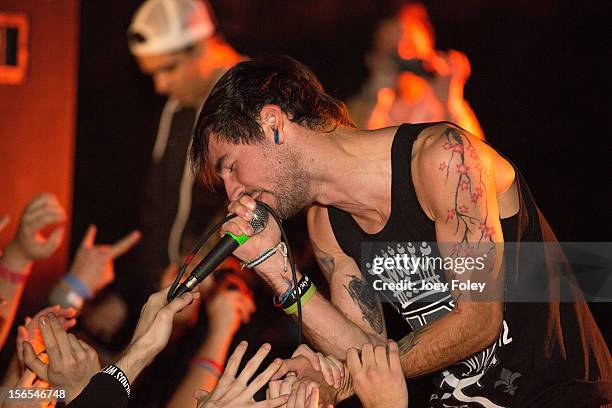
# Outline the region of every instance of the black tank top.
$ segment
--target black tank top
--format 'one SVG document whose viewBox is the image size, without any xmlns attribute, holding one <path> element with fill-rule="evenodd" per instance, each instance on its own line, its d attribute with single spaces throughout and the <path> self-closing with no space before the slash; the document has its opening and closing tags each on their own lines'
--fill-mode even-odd
<svg viewBox="0 0 612 408">
<path fill-rule="evenodd" d="M 513 248 L 512 256 L 505 256 L 504 284 L 506 297 L 503 326 L 497 342 L 478 353 L 434 375 L 434 391 L 429 402 L 429 407 L 490 407 L 597 406 L 608 402 L 611 397 L 612 373 L 609 351 L 580 293 L 573 293 L 575 301 L 531 303 L 518 301 L 525 286 L 521 282 L 530 278 L 520 266 L 529 262 L 527 253 Z M 375 278 L 366 271 L 373 254 L 369 252 L 367 244 L 373 242 L 398 243 L 397 247 L 386 247 L 388 256 L 406 251 L 418 254 L 439 254 L 435 245 L 436 239 L 434 222 L 428 218 L 419 203 L 412 180 L 411 161 L 413 143 L 424 129 L 440 123 L 406 124 L 399 127 L 393 140 L 391 152 L 392 173 L 391 194 L 392 199 L 390 216 L 382 230 L 375 234 L 369 234 L 362 230 L 351 214 L 333 207 L 328 207 L 329 220 L 336 239 L 342 250 L 359 264 L 365 277 L 371 284 Z M 505 242 L 521 247 L 519 243 L 556 242 L 554 235 L 536 205 L 523 178 L 515 166 L 520 205 L 518 213 L 511 217 L 500 220 Z M 436 320 L 451 311 L 454 306 L 450 293 L 403 291 L 383 293 L 393 307 L 413 329 Z M 443 271 L 423 271 L 421 279 L 446 282 Z M 397 281 L 399 277 L 389 273 L 378 276 L 390 281 Z M 546 285 L 554 271 L 542 271 Z"/>
</svg>

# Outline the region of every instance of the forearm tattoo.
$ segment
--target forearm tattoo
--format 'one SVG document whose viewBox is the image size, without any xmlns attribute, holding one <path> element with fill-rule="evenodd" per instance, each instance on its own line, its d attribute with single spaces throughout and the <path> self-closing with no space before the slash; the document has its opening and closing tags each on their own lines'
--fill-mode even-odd
<svg viewBox="0 0 612 408">
<path fill-rule="evenodd" d="M 318 261 L 321 268 L 327 279 L 333 274 L 335 270 L 335 266 L 334 259 L 330 254 L 322 250 L 313 242 L 312 245 L 315 256 Z"/>
<path fill-rule="evenodd" d="M 406 354 L 419 343 L 421 336 L 429 330 L 429 326 L 422 326 L 417 328 L 397 342 L 400 355 L 401 356 Z"/>
<path fill-rule="evenodd" d="M 363 318 L 367 321 L 373 330 L 378 334 L 383 334 L 383 316 L 379 306 L 376 294 L 367 281 L 363 280 L 356 276 L 352 275 L 347 275 L 352 279 L 345 287 L 351 297 L 359 306 L 363 314 Z"/>
</svg>

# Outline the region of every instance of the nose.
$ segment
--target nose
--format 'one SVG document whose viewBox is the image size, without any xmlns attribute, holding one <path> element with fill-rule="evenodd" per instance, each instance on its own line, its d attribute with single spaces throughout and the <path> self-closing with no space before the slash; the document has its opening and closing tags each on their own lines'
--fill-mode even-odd
<svg viewBox="0 0 612 408">
<path fill-rule="evenodd" d="M 227 196 L 230 201 L 235 201 L 239 199 L 245 192 L 245 186 L 230 178 L 232 176 L 228 176 L 223 179 L 226 192 Z"/>
<path fill-rule="evenodd" d="M 157 73 L 153 76 L 155 92 L 161 95 L 167 95 L 169 91 L 169 81 L 170 83 L 168 76 L 164 73 Z"/>
</svg>

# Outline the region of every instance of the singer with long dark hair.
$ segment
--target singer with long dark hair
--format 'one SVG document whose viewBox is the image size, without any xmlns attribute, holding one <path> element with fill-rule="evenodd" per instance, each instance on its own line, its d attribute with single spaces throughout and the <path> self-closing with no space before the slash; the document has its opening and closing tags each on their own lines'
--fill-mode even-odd
<svg viewBox="0 0 612 408">
<path fill-rule="evenodd" d="M 553 235 L 517 167 L 490 146 L 450 122 L 411 124 L 368 131 L 354 128 L 343 104 L 325 93 L 312 71 L 290 57 L 269 57 L 237 64 L 218 81 L 200 112 L 191 153 L 196 172 L 208 183 L 221 179 L 231 202 L 229 210 L 239 216 L 225 223 L 223 230 L 237 235 L 254 233 L 250 225 L 257 198 L 273 207 L 285 219 L 308 207 L 308 232 L 321 268 L 330 285 L 331 300 L 320 295 L 306 276 L 299 274 L 299 289 L 294 288 L 284 253 L 278 249 L 279 227 L 272 221 L 233 253 L 244 261 L 256 264 L 255 271 L 275 290 L 274 304 L 295 317 L 297 298 L 301 298 L 305 334 L 319 351 L 345 360 L 347 349 L 367 343 L 384 344 L 387 335 L 381 308 L 381 298 L 389 302 L 414 330 L 398 341 L 405 378 L 434 372 L 436 388 L 429 401 L 431 407 L 597 406 L 610 402 L 611 355 L 577 287 L 571 287 L 561 300 L 558 286 L 546 278 L 551 269 L 533 270 L 524 262 L 525 242 L 556 243 Z M 407 268 L 393 263 L 407 253 L 451 260 L 442 269 L 415 268 L 410 275 Z M 530 273 L 543 275 L 542 290 L 520 302 L 523 281 L 531 279 Z M 352 393 L 349 378 L 334 398 L 341 399 Z M 468 266 L 458 261 L 468 256 L 480 260 L 482 267 Z M 273 250 L 275 254 L 260 262 L 261 257 Z M 503 255 L 519 245 L 522 250 Z M 284 370 L 295 369 L 290 360 Z"/>
</svg>

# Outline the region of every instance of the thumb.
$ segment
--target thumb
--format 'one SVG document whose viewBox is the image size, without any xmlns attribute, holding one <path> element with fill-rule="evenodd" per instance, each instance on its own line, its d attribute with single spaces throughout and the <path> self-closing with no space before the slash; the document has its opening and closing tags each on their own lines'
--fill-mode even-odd
<svg viewBox="0 0 612 408">
<path fill-rule="evenodd" d="M 36 374 L 34 372 L 27 368 L 26 367 L 22 375 L 17 384 L 18 387 L 31 387 L 33 384 L 36 378 Z"/>
<path fill-rule="evenodd" d="M 64 233 L 64 227 L 59 227 L 55 229 L 54 229 L 47 241 L 44 245 L 44 248 L 50 250 L 54 251 L 58 248 L 62 241 Z"/>
<path fill-rule="evenodd" d="M 24 341 L 24 361 L 27 367 L 33 371 L 40 378 L 48 382 L 48 377 L 47 372 L 48 366 L 41 361 L 36 355 L 30 343 Z"/>
<path fill-rule="evenodd" d="M 204 390 L 199 390 L 199 389 L 194 392 L 193 397 L 198 401 L 196 402 L 201 402 L 209 397 L 210 393 Z"/>
</svg>

